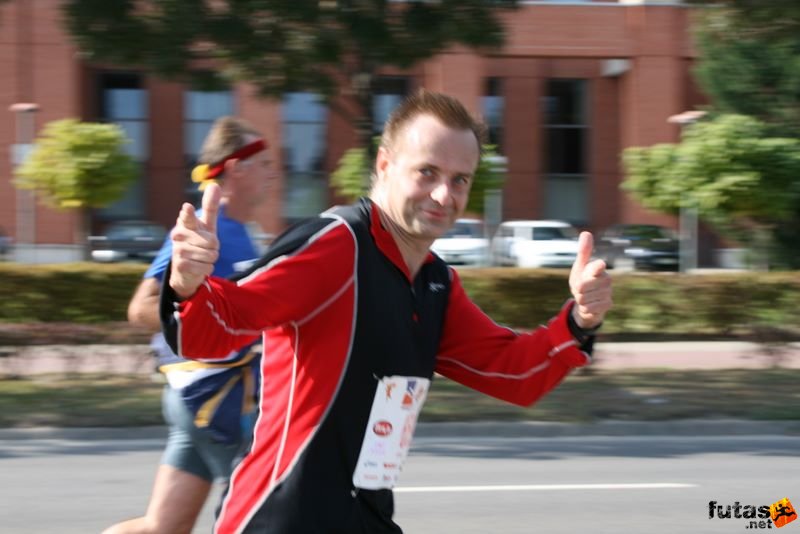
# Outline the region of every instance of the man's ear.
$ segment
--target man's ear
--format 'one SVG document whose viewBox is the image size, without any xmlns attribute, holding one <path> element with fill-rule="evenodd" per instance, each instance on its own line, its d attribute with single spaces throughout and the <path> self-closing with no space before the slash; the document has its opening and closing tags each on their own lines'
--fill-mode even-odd
<svg viewBox="0 0 800 534">
<path fill-rule="evenodd" d="M 242 163 L 240 159 L 230 159 L 224 162 L 224 175 L 227 177 L 233 177 L 236 173 L 241 171 L 241 163 Z"/>
<path fill-rule="evenodd" d="M 376 157 L 375 170 L 377 178 L 380 180 L 386 172 L 387 168 L 390 163 L 390 155 L 388 150 L 385 146 L 380 146 L 377 153 Z"/>
</svg>

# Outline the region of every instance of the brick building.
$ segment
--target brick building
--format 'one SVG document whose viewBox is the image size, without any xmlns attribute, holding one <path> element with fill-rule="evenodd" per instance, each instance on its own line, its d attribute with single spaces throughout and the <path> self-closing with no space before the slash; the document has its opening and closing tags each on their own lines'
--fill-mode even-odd
<svg viewBox="0 0 800 534">
<path fill-rule="evenodd" d="M 622 178 L 619 156 L 624 147 L 676 141 L 679 127 L 666 121 L 670 116 L 698 106 L 703 100 L 690 77 L 693 54 L 689 29 L 690 10 L 678 2 L 648 0 L 582 1 L 522 1 L 520 9 L 505 16 L 507 47 L 491 56 L 480 56 L 463 49 L 453 49 L 405 72 L 386 72 L 374 107 L 379 121 L 403 95 L 419 86 L 456 95 L 473 111 L 483 115 L 508 162 L 502 207 L 502 218 L 562 218 L 595 231 L 618 222 L 656 222 L 676 227 L 674 218 L 648 213 L 618 189 Z M 306 93 L 289 94 L 281 101 L 260 101 L 247 83 L 210 93 L 111 66 L 87 64 L 62 28 L 58 0 L 10 0 L 0 6 L 0 109 L 7 110 L 13 103 L 34 102 L 41 108 L 35 113 L 7 113 L 0 130 L 0 226 L 22 243 L 36 243 L 39 261 L 76 257 L 77 215 L 36 205 L 11 185 L 13 144 L 26 142 L 25 120 L 33 119 L 37 129 L 49 121 L 66 117 L 119 122 L 133 141 L 130 149 L 141 165 L 141 178 L 121 202 L 92 214 L 95 230 L 114 219 L 147 219 L 171 226 L 181 201 L 196 198 L 187 173 L 211 122 L 221 114 L 236 113 L 257 125 L 280 150 L 275 155 L 282 174 L 279 193 L 263 208 L 259 221 L 267 233 L 276 233 L 290 220 L 320 210 L 333 201 L 326 178 L 344 151 L 356 142 L 350 124 Z"/>
</svg>

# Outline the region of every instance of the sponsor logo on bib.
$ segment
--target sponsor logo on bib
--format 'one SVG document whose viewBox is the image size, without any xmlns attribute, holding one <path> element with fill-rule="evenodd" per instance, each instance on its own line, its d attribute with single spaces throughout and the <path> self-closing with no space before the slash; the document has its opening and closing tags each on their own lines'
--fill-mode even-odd
<svg viewBox="0 0 800 534">
<path fill-rule="evenodd" d="M 384 436 L 389 436 L 392 432 L 393 428 L 391 422 L 385 421 L 379 421 L 375 423 L 373 427 L 373 431 L 376 435 L 386 437 Z"/>
</svg>

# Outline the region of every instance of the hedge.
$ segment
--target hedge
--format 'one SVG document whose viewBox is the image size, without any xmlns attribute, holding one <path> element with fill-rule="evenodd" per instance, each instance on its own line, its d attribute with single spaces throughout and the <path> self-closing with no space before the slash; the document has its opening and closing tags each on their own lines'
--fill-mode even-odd
<svg viewBox="0 0 800 534">
<path fill-rule="evenodd" d="M 766 273 L 744 272 L 682 275 L 674 273 L 619 273 L 611 271 L 614 281 L 614 307 L 607 317 L 603 330 L 604 334 L 645 334 L 651 337 L 685 335 L 724 337 L 735 335 L 775 335 L 794 338 L 800 335 L 800 316 L 797 312 L 800 301 L 800 277 L 797 272 Z M 569 296 L 567 271 L 507 269 L 462 270 L 460 275 L 467 291 L 480 307 L 499 323 L 529 329 L 543 323 Z"/>
<path fill-rule="evenodd" d="M 797 272 L 769 273 L 733 273 L 682 275 L 671 273 L 618 273 L 611 271 L 614 278 L 614 308 L 608 316 L 603 330 L 605 334 L 681 335 L 724 336 L 775 329 L 787 332 L 800 333 L 800 277 Z M 79 264 L 35 265 L 0 264 L 0 322 L 13 323 L 49 322 L 100 323 L 125 321 L 127 304 L 146 267 L 138 264 Z M 566 270 L 536 270 L 505 268 L 461 269 L 459 274 L 467 291 L 481 308 L 499 323 L 523 329 L 532 328 L 547 321 L 569 296 Z"/>
<path fill-rule="evenodd" d="M 41 265 L 29 265 L 6 263 L 0 265 L 0 321 L 9 322 L 64 322 L 89 323 L 125 321 L 127 317 L 127 304 L 146 269 L 143 264 L 106 264 L 80 263 Z"/>
</svg>

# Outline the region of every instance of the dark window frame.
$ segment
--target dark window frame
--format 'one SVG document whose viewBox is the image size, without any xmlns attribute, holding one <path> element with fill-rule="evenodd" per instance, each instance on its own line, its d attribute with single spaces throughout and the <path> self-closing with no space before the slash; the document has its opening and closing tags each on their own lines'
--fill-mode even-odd
<svg viewBox="0 0 800 534">
<path fill-rule="evenodd" d="M 588 184 L 590 173 L 590 141 L 591 133 L 589 99 L 591 84 L 590 79 L 567 78 L 553 78 L 545 81 L 544 94 L 542 98 L 543 134 L 542 148 L 545 190 L 549 192 L 549 183 L 567 185 L 567 181 L 579 182 L 584 189 L 584 195 Z M 546 217 L 564 218 L 575 225 L 585 225 L 588 221 L 588 193 L 587 199 L 582 208 L 580 216 L 564 216 L 560 213 L 546 213 Z M 562 143 L 560 147 L 567 147 L 558 154 L 554 153 L 553 139 L 559 136 L 563 139 L 569 134 L 575 135 L 574 142 Z M 563 102 L 563 98 L 571 98 L 580 100 Z"/>
<path fill-rule="evenodd" d="M 494 146 L 497 153 L 501 155 L 505 153 L 505 113 L 506 109 L 504 91 L 504 80 L 499 77 L 487 77 L 485 81 L 483 94 L 481 98 L 481 105 L 486 127 L 487 143 Z M 499 119 L 495 122 L 492 121 L 492 114 L 489 109 L 491 103 L 491 99 L 496 99 L 495 104 L 499 109 Z"/>
<path fill-rule="evenodd" d="M 124 129 L 126 124 L 138 123 L 143 125 L 143 139 L 136 139 L 143 154 L 132 154 L 139 168 L 139 175 L 137 179 L 119 200 L 103 208 L 93 210 L 93 216 L 98 220 L 107 222 L 130 219 L 140 219 L 144 217 L 146 212 L 145 174 L 146 164 L 150 157 L 150 127 L 149 96 L 145 83 L 145 75 L 140 72 L 127 70 L 102 70 L 96 72 L 95 78 L 97 121 L 116 124 Z M 144 99 L 141 114 L 127 114 L 111 108 L 107 91 L 120 89 L 141 91 Z"/>
</svg>

